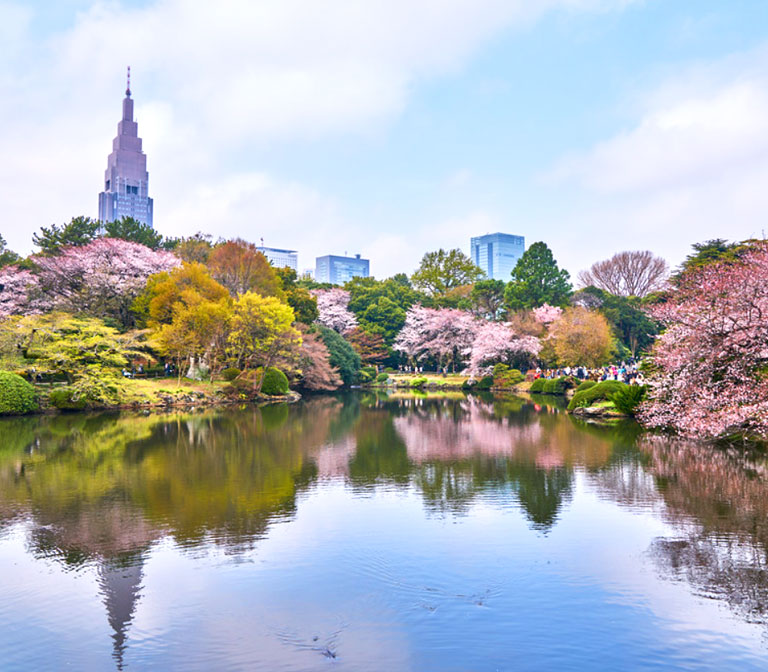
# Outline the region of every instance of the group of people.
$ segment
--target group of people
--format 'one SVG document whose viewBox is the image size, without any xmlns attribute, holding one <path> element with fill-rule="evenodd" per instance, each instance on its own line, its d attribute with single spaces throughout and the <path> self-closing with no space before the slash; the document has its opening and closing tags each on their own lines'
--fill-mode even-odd
<svg viewBox="0 0 768 672">
<path fill-rule="evenodd" d="M 535 371 L 535 378 L 546 378 L 551 379 L 572 376 L 580 380 L 592 380 L 599 382 L 610 380 L 623 382 L 632 385 L 644 385 L 644 378 L 636 362 L 622 362 L 619 364 L 595 368 L 589 368 L 584 366 L 568 367 L 553 369 L 542 369 L 537 367 Z"/>
<path fill-rule="evenodd" d="M 139 367 L 132 366 L 130 370 L 123 368 L 122 373 L 123 377 L 128 378 L 133 378 L 137 376 L 144 376 L 146 373 L 143 364 L 139 364 Z M 174 375 L 176 371 L 176 367 L 167 361 L 164 365 L 163 374 L 166 377 Z"/>
</svg>

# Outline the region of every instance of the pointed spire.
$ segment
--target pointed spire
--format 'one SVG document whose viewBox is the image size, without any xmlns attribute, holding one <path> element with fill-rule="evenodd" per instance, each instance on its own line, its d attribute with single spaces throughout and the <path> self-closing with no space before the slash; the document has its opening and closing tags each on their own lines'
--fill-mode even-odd
<svg viewBox="0 0 768 672">
<path fill-rule="evenodd" d="M 130 66 L 127 66 L 127 80 L 126 97 L 130 97 L 131 93 L 130 86 Z"/>
</svg>

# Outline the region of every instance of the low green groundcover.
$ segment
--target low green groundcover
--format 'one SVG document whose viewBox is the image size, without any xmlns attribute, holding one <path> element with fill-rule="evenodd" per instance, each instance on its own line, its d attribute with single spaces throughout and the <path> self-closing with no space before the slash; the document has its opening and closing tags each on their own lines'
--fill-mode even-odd
<svg viewBox="0 0 768 672">
<path fill-rule="evenodd" d="M 33 386 L 18 375 L 13 373 L 0 371 L 0 415 L 21 415 L 33 412 L 39 408 Z"/>
<path fill-rule="evenodd" d="M 54 407 L 60 410 L 67 411 L 73 411 L 84 410 L 87 406 L 87 401 L 82 395 L 76 396 L 73 390 L 67 387 L 62 387 L 51 390 L 49 397 L 49 403 Z"/>
</svg>

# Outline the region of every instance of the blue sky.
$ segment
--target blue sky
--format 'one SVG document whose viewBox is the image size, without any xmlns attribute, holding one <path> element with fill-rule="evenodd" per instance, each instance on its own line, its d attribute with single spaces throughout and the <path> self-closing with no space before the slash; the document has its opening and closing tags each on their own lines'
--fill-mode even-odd
<svg viewBox="0 0 768 672">
<path fill-rule="evenodd" d="M 126 64 L 132 65 L 137 118 L 148 161 L 157 229 L 170 236 L 202 231 L 299 249 L 301 268 L 313 266 L 316 254 L 362 252 L 378 277 L 414 269 L 422 253 L 441 247 L 467 248 L 470 236 L 498 230 L 525 235 L 528 244 L 544 239 L 571 274 L 624 249 L 649 249 L 678 264 L 692 243 L 713 237 L 742 238 L 763 233 L 768 195 L 768 3 L 758 0 L 401 0 L 245 1 L 158 0 L 135 3 L 74 1 L 0 3 L 0 36 L 8 51 L 0 70 L 0 139 L 12 159 L 0 171 L 0 194 L 5 212 L 0 231 L 15 250 L 30 251 L 32 231 L 78 214 L 95 215 L 97 196 L 119 113 Z"/>
</svg>

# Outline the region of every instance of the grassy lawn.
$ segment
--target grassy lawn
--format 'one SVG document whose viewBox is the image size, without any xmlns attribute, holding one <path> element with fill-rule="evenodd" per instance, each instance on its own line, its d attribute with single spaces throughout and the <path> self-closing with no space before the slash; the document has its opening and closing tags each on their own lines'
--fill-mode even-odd
<svg viewBox="0 0 768 672">
<path fill-rule="evenodd" d="M 454 374 L 448 374 L 444 376 L 434 372 L 426 372 L 422 373 L 392 373 L 388 374 L 390 379 L 403 384 L 408 383 L 415 379 L 426 379 L 428 384 L 432 383 L 440 385 L 450 384 L 460 386 L 464 381 L 468 379 L 468 375 Z"/>
</svg>

